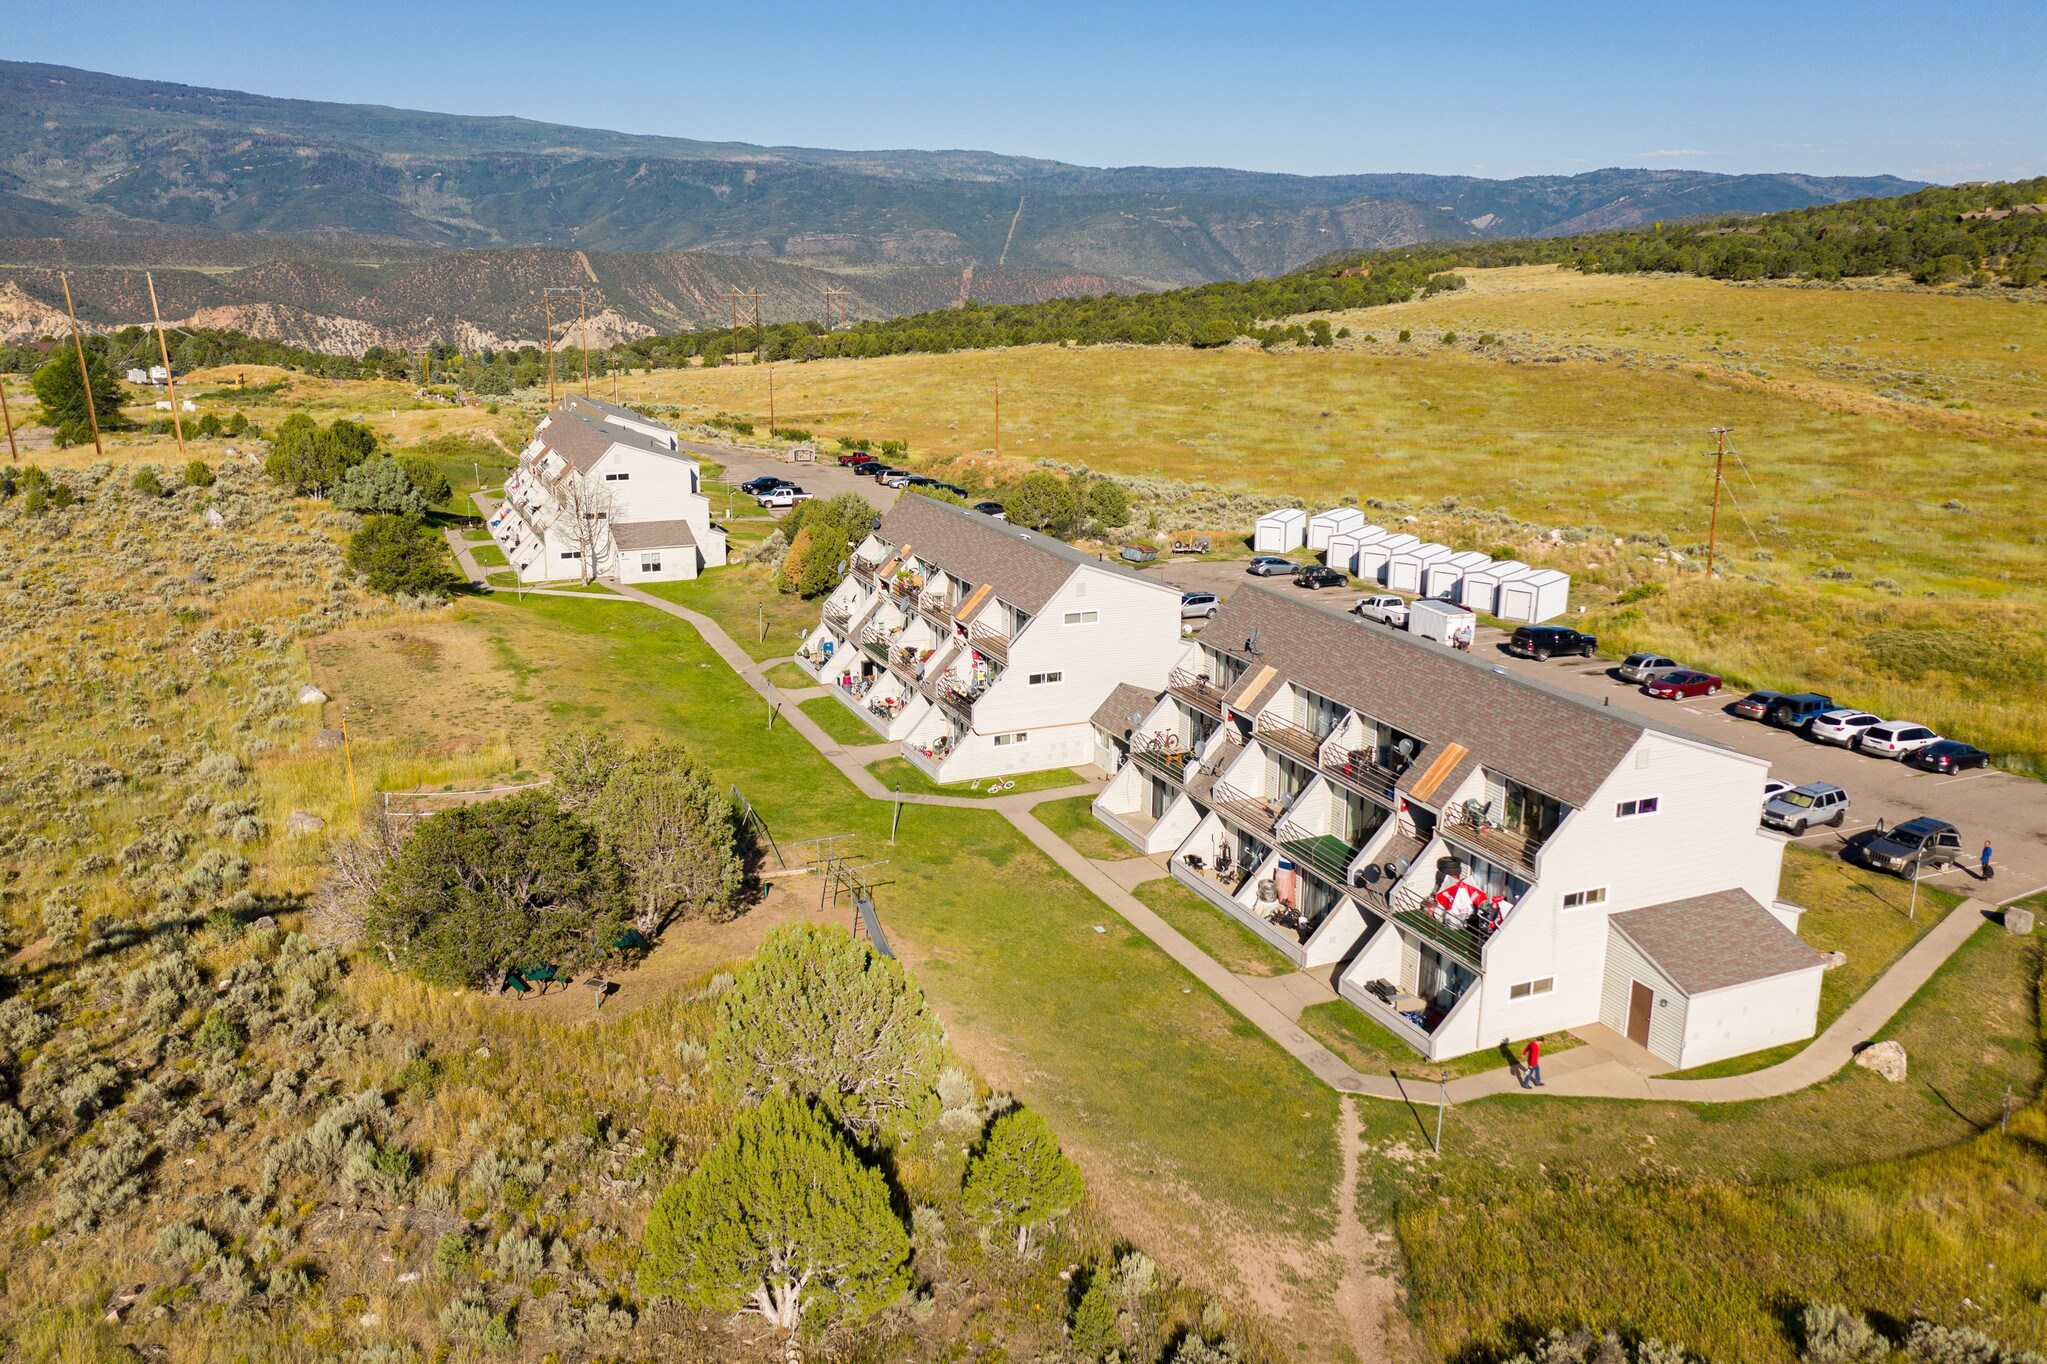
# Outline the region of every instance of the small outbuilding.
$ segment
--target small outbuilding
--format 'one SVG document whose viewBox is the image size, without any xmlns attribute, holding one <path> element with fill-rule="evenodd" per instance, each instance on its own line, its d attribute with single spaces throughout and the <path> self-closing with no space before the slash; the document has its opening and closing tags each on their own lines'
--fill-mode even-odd
<svg viewBox="0 0 2047 1364">
<path fill-rule="evenodd" d="M 1387 564 L 1392 556 L 1416 547 L 1421 543 L 1417 537 L 1410 534 L 1400 533 L 1387 535 L 1375 541 L 1361 543 L 1354 576 L 1383 584 L 1386 580 Z"/>
<path fill-rule="evenodd" d="M 1430 565 L 1449 559 L 1455 552 L 1447 546 L 1430 542 L 1417 545 L 1391 556 L 1387 559 L 1385 584 L 1389 591 L 1420 595 L 1423 591 L 1423 578 Z"/>
<path fill-rule="evenodd" d="M 1494 614 L 1502 619 L 1525 623 L 1542 623 L 1568 611 L 1570 575 L 1554 569 L 1537 569 L 1499 585 Z"/>
<path fill-rule="evenodd" d="M 1501 583 L 1534 571 L 1529 565 L 1517 560 L 1496 561 L 1484 567 L 1475 569 L 1465 574 L 1460 591 L 1460 602 L 1471 610 L 1486 614 L 1497 614 L 1497 592 Z"/>
<path fill-rule="evenodd" d="M 1306 541 L 1307 513 L 1299 508 L 1282 508 L 1259 517 L 1255 526 L 1253 547 L 1256 552 L 1268 554 L 1285 554 L 1302 547 Z"/>
<path fill-rule="evenodd" d="M 1315 514 L 1307 522 L 1307 547 L 1314 551 L 1326 550 L 1335 534 L 1354 531 L 1366 524 L 1364 514 L 1355 507 L 1337 507 Z"/>
<path fill-rule="evenodd" d="M 1655 905 L 1610 916 L 1600 1021 L 1679 1069 L 1693 1067 L 1814 1036 L 1825 960 L 1745 891 L 1734 889 Z"/>
<path fill-rule="evenodd" d="M 1425 595 L 1451 601 L 1462 601 L 1462 583 L 1469 573 L 1490 565 L 1491 557 L 1477 551 L 1461 551 L 1428 566 L 1425 572 L 1422 585 Z"/>
<path fill-rule="evenodd" d="M 1324 556 L 1324 564 L 1348 574 L 1354 574 L 1359 550 L 1358 536 L 1351 532 L 1340 532 L 1330 537 Z"/>
</svg>

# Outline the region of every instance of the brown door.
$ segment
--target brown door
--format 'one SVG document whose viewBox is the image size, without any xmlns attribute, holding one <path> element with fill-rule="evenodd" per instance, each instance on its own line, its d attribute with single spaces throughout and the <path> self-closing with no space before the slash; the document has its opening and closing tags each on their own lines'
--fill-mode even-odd
<svg viewBox="0 0 2047 1364">
<path fill-rule="evenodd" d="M 1630 1040 L 1646 1048 L 1649 1044 L 1651 1012 L 1655 994 L 1651 988 L 1639 982 L 1633 982 L 1632 986 L 1627 1026 L 1627 1035 Z"/>
</svg>

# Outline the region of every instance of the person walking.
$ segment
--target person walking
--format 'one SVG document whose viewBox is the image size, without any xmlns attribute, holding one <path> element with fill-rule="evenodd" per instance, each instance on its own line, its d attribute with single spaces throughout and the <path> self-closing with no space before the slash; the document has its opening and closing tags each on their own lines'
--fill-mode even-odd
<svg viewBox="0 0 2047 1364">
<path fill-rule="evenodd" d="M 1987 881 L 1994 877 L 1993 858 L 1993 850 L 1991 845 L 1986 839 L 1980 855 L 1980 880 Z"/>
<path fill-rule="evenodd" d="M 1521 1079 L 1521 1087 L 1525 1089 L 1532 1086 L 1540 1087 L 1543 1083 L 1540 1073 L 1540 1037 L 1530 1039 L 1525 1052 L 1525 1063 Z"/>
</svg>

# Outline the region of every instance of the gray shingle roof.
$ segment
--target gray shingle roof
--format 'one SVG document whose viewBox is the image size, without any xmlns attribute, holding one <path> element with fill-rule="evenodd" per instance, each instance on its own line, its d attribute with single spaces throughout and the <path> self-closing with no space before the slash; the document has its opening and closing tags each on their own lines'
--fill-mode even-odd
<svg viewBox="0 0 2047 1364">
<path fill-rule="evenodd" d="M 1679 735 L 1694 743 L 1706 743 L 1621 709 L 1603 708 L 1428 641 L 1361 622 L 1351 615 L 1250 585 L 1232 594 L 1202 632 L 1203 641 L 1247 660 L 1247 678 L 1269 663 L 1284 677 L 1424 741 L 1425 748 L 1401 780 L 1405 792 L 1452 743 L 1468 750 L 1452 770 L 1439 775 L 1434 796 L 1452 791 L 1479 764 L 1581 809 L 1648 728 Z M 1256 654 L 1243 653 L 1243 644 L 1256 631 Z"/>
<path fill-rule="evenodd" d="M 1093 714 L 1092 723 L 1099 729 L 1113 734 L 1117 737 L 1127 739 L 1135 728 L 1154 708 L 1157 702 L 1157 694 L 1127 683 L 1119 683 Z"/>
<path fill-rule="evenodd" d="M 1825 961 L 1746 892 L 1736 888 L 1611 915 L 1609 923 L 1667 975 L 1687 996 L 1822 967 Z"/>
<path fill-rule="evenodd" d="M 597 397 L 571 393 L 563 401 L 561 405 L 572 412 L 585 405 L 593 409 L 601 417 L 609 416 L 631 421 L 664 425 L 628 406 L 611 402 Z"/>
<path fill-rule="evenodd" d="M 614 541 L 620 551 L 633 551 L 692 547 L 696 544 L 690 524 L 684 520 L 615 522 L 611 526 Z"/>
<path fill-rule="evenodd" d="M 636 431 L 603 422 L 586 414 L 562 407 L 555 410 L 537 434 L 542 443 L 580 473 L 588 474 L 613 445 L 622 445 L 645 452 L 695 463 L 689 455 L 670 449 L 667 444 Z"/>
<path fill-rule="evenodd" d="M 1038 614 L 1077 569 L 1084 566 L 1127 577 L 1178 596 L 1178 589 L 1116 563 L 1086 554 L 1048 534 L 1026 530 L 932 498 L 905 493 L 886 514 L 877 535 L 894 547 L 909 546 L 913 554 L 970 583 L 990 585 L 996 597 L 1032 615 Z"/>
</svg>

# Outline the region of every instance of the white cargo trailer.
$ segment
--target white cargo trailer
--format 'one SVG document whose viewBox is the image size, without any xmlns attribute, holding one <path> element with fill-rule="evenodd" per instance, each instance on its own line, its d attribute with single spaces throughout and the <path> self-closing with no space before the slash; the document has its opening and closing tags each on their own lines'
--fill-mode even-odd
<svg viewBox="0 0 2047 1364">
<path fill-rule="evenodd" d="M 1283 508 L 1258 517 L 1254 533 L 1254 550 L 1259 553 L 1274 554 L 1285 554 L 1304 546 L 1306 532 L 1307 512 L 1296 508 Z"/>
<path fill-rule="evenodd" d="M 1434 640 L 1449 647 L 1468 649 L 1475 637 L 1476 617 L 1471 611 L 1449 602 L 1426 598 L 1411 602 L 1409 608 L 1408 633 Z"/>
<path fill-rule="evenodd" d="M 1337 534 L 1356 531 L 1366 523 L 1363 513 L 1354 507 L 1337 507 L 1318 513 L 1309 519 L 1307 526 L 1307 548 L 1318 551 L 1327 549 L 1332 538 Z"/>
<path fill-rule="evenodd" d="M 1422 586 L 1426 596 L 1453 601 L 1462 601 L 1462 586 L 1468 574 L 1492 564 L 1491 557 L 1476 551 L 1461 551 L 1428 566 L 1424 574 Z"/>
<path fill-rule="evenodd" d="M 1533 624 L 1548 621 L 1568 611 L 1570 577 L 1558 570 L 1541 569 L 1501 584 L 1498 591 L 1495 613 L 1500 619 Z"/>
</svg>

